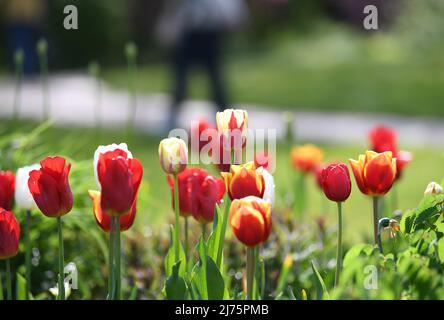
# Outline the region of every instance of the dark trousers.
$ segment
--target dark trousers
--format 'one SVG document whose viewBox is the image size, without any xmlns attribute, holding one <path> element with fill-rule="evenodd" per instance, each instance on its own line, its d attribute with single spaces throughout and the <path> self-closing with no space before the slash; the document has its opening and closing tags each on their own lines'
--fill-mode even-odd
<svg viewBox="0 0 444 320">
<path fill-rule="evenodd" d="M 176 113 L 180 104 L 185 100 L 187 88 L 187 76 L 191 68 L 197 65 L 202 66 L 208 75 L 212 93 L 212 98 L 218 109 L 222 110 L 226 108 L 226 97 L 224 85 L 222 77 L 221 62 L 221 57 L 222 35 L 218 32 L 207 31 L 203 32 L 189 32 L 184 35 L 175 51 L 174 58 L 174 83 L 172 113 Z"/>
</svg>

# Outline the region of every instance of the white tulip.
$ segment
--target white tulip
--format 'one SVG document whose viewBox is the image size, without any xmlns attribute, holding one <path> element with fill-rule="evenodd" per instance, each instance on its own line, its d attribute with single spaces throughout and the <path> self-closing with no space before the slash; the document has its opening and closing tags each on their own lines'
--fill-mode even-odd
<svg viewBox="0 0 444 320">
<path fill-rule="evenodd" d="M 37 207 L 32 195 L 29 189 L 28 185 L 29 175 L 32 170 L 38 170 L 42 167 L 38 164 L 33 165 L 24 167 L 18 169 L 16 175 L 15 196 L 15 200 L 16 206 L 20 208 L 29 210 L 33 209 Z"/>
<path fill-rule="evenodd" d="M 120 144 L 114 144 L 103 146 L 99 146 L 96 150 L 94 154 L 94 158 L 93 162 L 94 166 L 94 173 L 97 184 L 98 185 L 100 189 L 101 188 L 100 181 L 99 183 L 98 176 L 97 167 L 100 155 L 110 151 L 113 151 L 119 149 L 125 151 L 127 154 L 127 158 L 129 159 L 133 158 L 132 153 L 129 151 L 126 143 L 122 143 Z"/>
<path fill-rule="evenodd" d="M 275 185 L 273 176 L 265 169 L 263 169 L 262 173 L 265 183 L 265 188 L 263 196 L 263 199 L 270 202 L 273 209 L 274 206 L 275 198 Z"/>
</svg>

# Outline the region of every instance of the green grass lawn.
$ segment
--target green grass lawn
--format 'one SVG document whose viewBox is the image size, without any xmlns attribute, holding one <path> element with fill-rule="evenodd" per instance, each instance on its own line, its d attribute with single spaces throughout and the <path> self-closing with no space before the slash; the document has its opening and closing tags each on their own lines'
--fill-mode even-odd
<svg viewBox="0 0 444 320">
<path fill-rule="evenodd" d="M 233 50 L 227 55 L 226 66 L 226 75 L 231 101 L 238 103 L 251 103 L 273 107 L 303 110 L 343 110 L 359 112 L 380 112 L 410 115 L 444 116 L 442 105 L 444 98 L 444 61 L 442 57 L 442 42 L 432 40 L 425 46 L 419 46 L 412 39 L 403 37 L 397 33 L 375 33 L 371 36 L 330 24 L 323 26 L 307 35 L 277 35 L 274 40 L 258 48 L 250 47 L 246 50 Z M 140 67 L 136 89 L 142 92 L 169 92 L 171 85 L 169 66 L 165 64 L 147 64 Z M 196 70 L 190 77 L 190 96 L 196 98 L 209 98 L 207 80 L 204 74 Z M 126 69 L 122 67 L 104 71 L 104 79 L 114 87 L 126 87 Z"/>
<path fill-rule="evenodd" d="M 11 133 L 7 123 L 2 121 L 0 148 L 3 156 L 1 160 L 2 170 L 36 162 L 48 155 L 61 155 L 69 157 L 72 163 L 72 177 L 71 182 L 75 198 L 75 206 L 79 210 L 88 212 L 89 219 L 93 219 L 90 200 L 87 196 L 87 189 L 98 189 L 94 180 L 92 160 L 94 152 L 99 144 L 119 143 L 127 140 L 121 131 L 105 131 L 99 134 L 94 129 L 70 129 L 50 128 L 31 139 L 25 140 L 26 146 L 16 151 L 12 161 L 5 150 L 8 141 L 33 132 L 37 125 L 33 123 L 23 123 Z M 139 197 L 139 209 L 135 226 L 140 230 L 145 226 L 159 227 L 173 221 L 170 193 L 164 172 L 160 169 L 157 152 L 159 139 L 138 134 L 130 139 L 129 147 L 135 157 L 140 158 L 144 167 L 144 176 Z M 444 176 L 444 167 L 443 150 L 426 148 L 422 149 L 412 149 L 414 159 L 397 187 L 400 209 L 412 208 L 418 203 L 428 182 L 433 181 L 441 181 Z M 344 207 L 345 233 L 345 241 L 354 242 L 370 237 L 372 228 L 371 209 L 371 201 L 360 193 L 354 184 L 351 197 Z M 281 143 L 277 147 L 277 168 L 275 174 L 277 198 L 276 203 L 277 211 L 286 208 L 286 204 L 293 195 L 293 185 L 297 175 L 289 165 L 289 146 Z M 316 217 L 324 216 L 330 226 L 334 226 L 336 219 L 335 205 L 326 201 L 317 189 L 314 181 L 311 177 L 308 183 L 308 215 L 303 219 L 312 224 Z M 361 146 L 351 145 L 322 145 L 326 156 L 326 161 L 346 161 L 351 157 L 355 158 L 365 150 L 365 141 Z M 208 168 L 215 174 L 214 168 Z M 408 150 L 408 145 L 402 148 Z"/>
</svg>

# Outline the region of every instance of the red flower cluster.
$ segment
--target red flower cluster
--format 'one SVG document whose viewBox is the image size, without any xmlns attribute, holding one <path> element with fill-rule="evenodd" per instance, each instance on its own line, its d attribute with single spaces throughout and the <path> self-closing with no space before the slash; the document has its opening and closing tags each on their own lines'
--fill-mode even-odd
<svg viewBox="0 0 444 320">
<path fill-rule="evenodd" d="M 397 135 L 396 131 L 390 128 L 385 126 L 379 125 L 374 128 L 369 132 L 368 136 L 370 141 L 370 145 L 371 149 L 378 153 L 382 153 L 388 151 L 392 152 L 393 158 L 396 158 L 396 164 L 397 168 L 396 179 L 400 178 L 403 170 L 406 166 L 412 159 L 411 153 L 404 151 L 399 151 L 397 144 Z"/>
<path fill-rule="evenodd" d="M 180 214 L 185 217 L 191 215 L 198 221 L 202 223 L 210 222 L 213 220 L 214 216 L 215 205 L 221 202 L 225 192 L 225 186 L 223 180 L 214 177 L 208 174 L 206 170 L 198 168 L 188 168 L 179 174 L 178 173 L 179 195 L 179 204 Z M 173 207 L 175 206 L 174 199 L 174 181 L 172 177 L 168 175 L 167 179 L 171 190 L 173 201 Z"/>
</svg>

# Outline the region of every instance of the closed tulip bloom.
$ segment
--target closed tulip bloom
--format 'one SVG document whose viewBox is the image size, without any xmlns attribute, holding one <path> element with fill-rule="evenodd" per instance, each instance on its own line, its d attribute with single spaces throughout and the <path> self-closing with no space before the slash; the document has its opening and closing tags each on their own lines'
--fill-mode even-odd
<svg viewBox="0 0 444 320">
<path fill-rule="evenodd" d="M 12 210 L 14 197 L 15 182 L 15 178 L 13 172 L 9 171 L 0 171 L 0 207 L 6 210 Z"/>
<path fill-rule="evenodd" d="M 291 156 L 292 163 L 295 168 L 305 173 L 313 172 L 316 168 L 321 162 L 323 158 L 324 154 L 322 150 L 316 146 L 312 144 L 307 144 L 302 146 L 297 146 L 292 149 Z"/>
<path fill-rule="evenodd" d="M 272 223 L 271 212 L 271 204 L 270 202 L 254 196 L 250 196 L 243 198 L 234 200 L 231 205 L 229 219 L 230 224 L 237 239 L 250 248 L 266 241 L 270 235 Z"/>
<path fill-rule="evenodd" d="M 222 172 L 221 174 L 225 182 L 225 185 L 229 195 L 232 200 L 236 199 L 240 199 L 249 196 L 255 196 L 263 199 L 265 188 L 265 181 L 263 175 L 263 167 L 257 168 L 253 162 L 249 162 L 242 165 L 231 165 L 231 172 Z"/>
<path fill-rule="evenodd" d="M 247 111 L 239 109 L 227 109 L 222 112 L 217 112 L 216 117 L 217 127 L 219 134 L 223 136 L 223 145 L 224 149 L 235 149 L 237 150 L 243 148 L 246 142 L 247 131 L 248 125 L 248 116 Z"/>
<path fill-rule="evenodd" d="M 15 191 L 15 202 L 16 206 L 23 209 L 30 210 L 37 207 L 37 206 L 29 189 L 28 183 L 29 179 L 30 172 L 34 170 L 39 170 L 41 165 L 35 164 L 35 165 L 23 167 L 18 169 L 16 174 Z"/>
<path fill-rule="evenodd" d="M 223 180 L 209 175 L 206 170 L 199 168 L 187 168 L 182 173 L 178 174 L 179 204 L 179 211 L 181 216 L 186 217 L 191 215 L 199 222 L 204 223 L 213 221 L 214 215 L 215 205 L 221 202 L 222 199 L 225 192 L 225 186 Z M 173 208 L 175 207 L 174 198 L 174 182 L 172 177 L 168 175 L 168 181 L 172 195 L 173 203 L 172 201 Z"/>
<path fill-rule="evenodd" d="M 159 147 L 159 153 L 160 163 L 163 170 L 168 174 L 177 174 L 185 170 L 188 162 L 188 149 L 184 141 L 174 137 L 164 139 L 160 142 Z"/>
<path fill-rule="evenodd" d="M 101 191 L 101 208 L 112 216 L 118 216 L 127 214 L 135 203 L 143 173 L 143 168 L 139 160 L 133 157 L 124 144 L 123 148 L 116 145 L 112 145 L 105 147 L 99 147 L 98 152 L 98 159 L 96 166 L 98 180 Z"/>
<path fill-rule="evenodd" d="M 360 155 L 357 161 L 352 159 L 349 160 L 351 166 L 358 186 L 361 192 L 367 195 L 374 196 L 381 196 L 387 193 L 391 188 L 396 177 L 396 158 L 393 158 L 391 152 L 377 153 L 373 151 L 367 151 L 364 155 Z"/>
<path fill-rule="evenodd" d="M 19 224 L 13 213 L 2 208 L 0 208 L 0 259 L 7 259 L 14 256 L 18 253 L 19 248 L 20 228 Z"/>
<path fill-rule="evenodd" d="M 342 202 L 346 200 L 349 196 L 351 192 L 351 182 L 349 173 L 348 169 L 346 165 L 342 163 L 336 164 L 331 164 L 326 167 L 322 170 L 322 175 L 321 179 L 322 185 L 323 190 L 327 198 L 332 201 L 338 202 Z"/>
<path fill-rule="evenodd" d="M 37 206 L 43 214 L 49 217 L 60 217 L 71 211 L 73 204 L 73 197 L 68 178 L 71 166 L 63 157 L 48 157 L 40 162 L 40 169 L 31 171 L 29 175 L 28 186 L 30 191 Z"/>
<path fill-rule="evenodd" d="M 424 190 L 424 195 L 431 195 L 442 194 L 443 192 L 443 187 L 439 184 L 435 182 L 430 182 L 427 186 L 425 192 Z"/>
<path fill-rule="evenodd" d="M 111 222 L 111 216 L 107 213 L 101 208 L 101 194 L 99 191 L 91 190 L 87 192 L 93 201 L 93 214 L 97 224 L 101 227 L 100 228 L 106 232 L 110 232 Z M 129 212 L 126 214 L 120 216 L 120 231 L 125 231 L 129 229 L 133 224 L 135 219 L 136 213 L 136 203 L 134 203 Z"/>
</svg>

